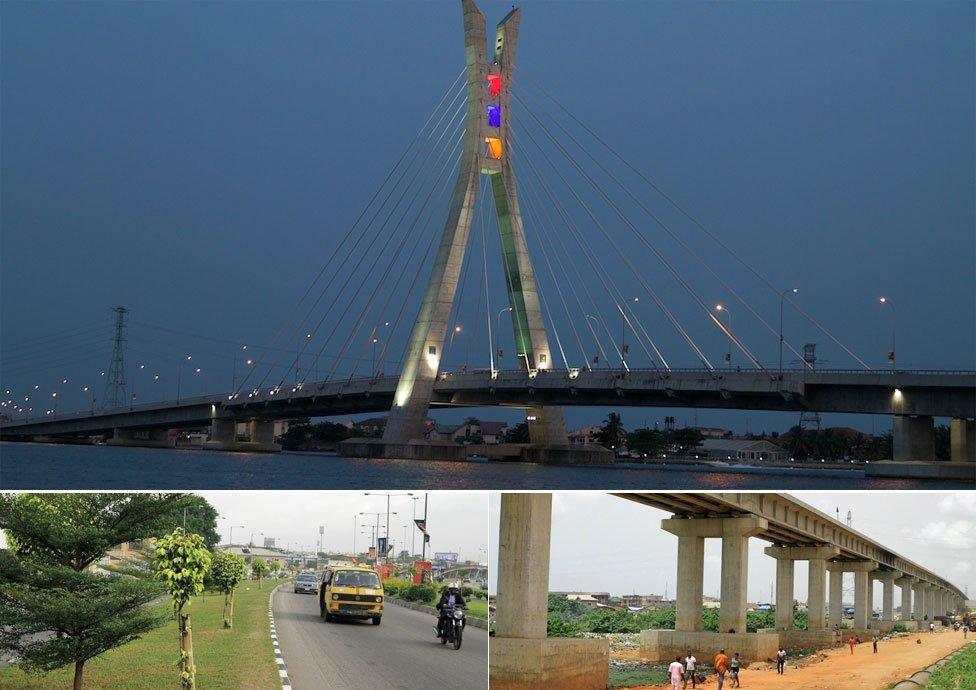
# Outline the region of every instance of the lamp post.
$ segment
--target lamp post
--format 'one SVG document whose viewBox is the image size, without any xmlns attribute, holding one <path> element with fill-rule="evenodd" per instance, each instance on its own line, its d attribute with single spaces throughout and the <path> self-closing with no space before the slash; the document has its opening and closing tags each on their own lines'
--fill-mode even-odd
<svg viewBox="0 0 976 690">
<path fill-rule="evenodd" d="M 251 532 L 250 538 L 249 541 L 249 546 L 254 546 L 253 540 L 253 536 L 256 534 L 260 536 L 264 536 L 264 533 L 260 532 Z"/>
<path fill-rule="evenodd" d="M 892 329 L 891 340 L 891 350 L 888 355 L 888 359 L 893 371 L 896 366 L 896 346 L 896 320 L 894 306 L 890 299 L 883 296 L 879 298 L 879 303 L 886 305 L 890 308 Z"/>
<path fill-rule="evenodd" d="M 500 321 L 501 315 L 507 311 L 511 312 L 513 308 L 510 305 L 509 307 L 503 308 L 499 311 L 496 318 L 496 322 L 495 345 L 497 355 L 500 361 L 502 357 L 502 351 L 497 347 L 500 330 Z"/>
<path fill-rule="evenodd" d="M 389 519 L 391 514 L 390 509 L 390 501 L 391 497 L 409 496 L 413 496 L 413 492 L 401 493 L 396 493 L 392 494 L 388 493 L 373 493 L 367 492 L 363 495 L 367 496 L 372 495 L 386 496 L 387 500 L 387 507 L 386 514 L 387 518 L 386 525 L 386 532 L 387 544 L 389 544 L 390 530 L 390 524 Z M 393 515 L 397 514 L 395 511 Z"/>
<path fill-rule="evenodd" d="M 411 531 L 412 538 L 411 541 L 411 557 L 415 557 L 415 545 L 416 523 L 416 506 L 420 496 L 412 496 L 413 508 L 413 512 L 412 516 L 414 527 L 415 529 Z"/>
<path fill-rule="evenodd" d="M 229 529 L 229 539 L 228 537 L 229 546 L 233 546 L 232 534 L 233 536 L 233 529 L 238 528 L 242 529 L 246 526 L 235 526 L 231 525 Z"/>
<path fill-rule="evenodd" d="M 729 309 L 722 304 L 717 304 L 715 308 L 718 311 L 723 311 L 727 316 L 727 330 L 729 331 L 728 338 L 728 348 L 726 358 L 728 368 L 731 369 L 732 363 L 732 340 L 731 336 L 732 326 L 732 315 Z"/>
<path fill-rule="evenodd" d="M 783 319 L 784 301 L 787 294 L 792 292 L 794 294 L 798 293 L 798 288 L 792 288 L 783 291 L 780 295 L 780 312 L 779 335 L 779 373 L 782 378 L 783 366 L 782 362 L 783 358 L 783 344 L 784 340 L 783 329 Z"/>
<path fill-rule="evenodd" d="M 588 314 L 584 314 L 587 321 L 587 324 L 594 338 L 597 343 L 598 348 L 601 349 L 599 345 L 599 341 L 596 336 L 596 332 L 594 331 L 593 327 L 589 325 L 589 321 L 591 320 L 599 326 L 599 321 L 595 316 Z M 592 372 L 592 367 L 590 367 L 588 362 L 588 367 Z M 595 356 L 595 358 L 598 358 L 599 352 Z"/>
<path fill-rule="evenodd" d="M 234 354 L 232 370 L 232 378 L 231 395 L 236 394 L 236 371 L 237 351 L 235 350 Z M 246 353 L 248 347 L 246 344 L 242 346 L 241 351 Z M 246 361 L 250 364 L 250 359 Z"/>
<path fill-rule="evenodd" d="M 179 361 L 178 369 L 177 390 L 177 397 L 176 402 L 179 406 L 181 395 L 181 376 L 183 361 L 192 361 L 192 356 L 188 354 L 184 357 L 186 358 Z"/>
<path fill-rule="evenodd" d="M 53 400 L 53 413 L 55 417 L 57 414 L 57 400 L 58 394 L 55 390 L 55 392 L 52 392 L 51 396 Z"/>
</svg>

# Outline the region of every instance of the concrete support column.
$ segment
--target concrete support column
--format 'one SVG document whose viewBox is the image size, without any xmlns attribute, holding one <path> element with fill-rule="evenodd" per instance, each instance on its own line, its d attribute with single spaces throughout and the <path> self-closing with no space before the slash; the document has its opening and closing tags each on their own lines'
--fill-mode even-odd
<svg viewBox="0 0 976 690">
<path fill-rule="evenodd" d="M 700 631 L 701 625 L 703 594 L 704 538 L 698 534 L 695 520 L 667 519 L 662 521 L 662 528 L 678 536 L 677 565 L 676 615 L 675 630 L 685 632 Z"/>
<path fill-rule="evenodd" d="M 794 560 L 780 557 L 777 561 L 776 580 L 776 598 L 775 625 L 778 630 L 794 629 L 793 607 L 794 599 Z"/>
<path fill-rule="evenodd" d="M 935 460 L 934 443 L 934 419 L 929 416 L 922 416 L 912 417 L 905 415 L 893 415 L 893 461 L 911 461 L 918 462 Z"/>
<path fill-rule="evenodd" d="M 851 561 L 843 564 L 843 570 L 854 572 L 854 628 L 858 630 L 867 629 L 871 618 L 872 599 L 869 584 L 870 573 L 878 568 L 877 561 Z"/>
<path fill-rule="evenodd" d="M 825 575 L 826 571 L 826 561 L 822 559 L 811 559 L 809 562 L 807 612 L 808 616 L 808 629 L 813 630 L 823 630 L 826 626 L 826 613 L 825 609 L 826 599 Z"/>
<path fill-rule="evenodd" d="M 839 555 L 840 551 L 839 547 L 823 545 L 821 546 L 772 546 L 764 549 L 765 554 L 777 559 L 776 610 L 776 629 L 794 629 L 793 607 L 794 599 L 794 565 L 796 560 L 809 560 L 808 593 L 808 630 L 822 630 L 825 626 L 825 583 L 826 561 Z"/>
<path fill-rule="evenodd" d="M 748 571 L 748 539 L 767 528 L 766 520 L 753 516 L 742 517 L 720 519 L 722 526 L 721 606 L 719 624 L 719 632 L 726 633 L 733 629 L 740 634 L 746 632 L 746 614 Z"/>
<path fill-rule="evenodd" d="M 921 622 L 925 618 L 924 604 L 926 584 L 920 581 L 916 581 L 912 587 L 914 595 L 913 614 L 914 617 L 917 622 Z"/>
<path fill-rule="evenodd" d="M 955 462 L 976 462 L 976 420 L 959 419 L 955 418 L 950 421 L 950 461 Z"/>
<path fill-rule="evenodd" d="M 912 585 L 915 581 L 915 578 L 906 575 L 897 579 L 895 583 L 901 588 L 901 620 L 906 621 L 911 620 L 912 616 Z"/>
<path fill-rule="evenodd" d="M 547 637 L 548 584 L 549 580 L 552 494 L 503 493 L 501 497 L 498 560 L 496 637 L 540 639 Z"/>
<path fill-rule="evenodd" d="M 881 581 L 883 588 L 881 621 L 890 624 L 894 619 L 893 611 L 894 609 L 894 590 L 895 580 L 903 574 L 899 571 L 889 570 L 883 571 L 875 571 L 872 575 L 873 579 Z"/>
<path fill-rule="evenodd" d="M 274 443 L 274 421 L 270 420 L 251 420 L 248 424 L 250 440 L 253 443 L 257 443 L 271 445 Z"/>
<path fill-rule="evenodd" d="M 829 622 L 831 627 L 842 627 L 843 615 L 843 608 L 842 604 L 843 592 L 843 569 L 830 567 L 835 564 L 828 564 L 829 580 Z"/>
<path fill-rule="evenodd" d="M 231 419 L 218 419 L 216 418 L 211 421 L 210 441 L 223 444 L 233 444 L 236 439 L 236 421 Z"/>
</svg>

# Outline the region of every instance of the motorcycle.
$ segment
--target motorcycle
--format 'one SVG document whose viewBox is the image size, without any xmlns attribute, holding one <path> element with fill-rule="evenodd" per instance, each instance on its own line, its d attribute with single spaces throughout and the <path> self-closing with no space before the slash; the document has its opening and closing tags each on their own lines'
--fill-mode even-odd
<svg viewBox="0 0 976 690">
<path fill-rule="evenodd" d="M 434 626 L 435 635 L 439 638 L 442 645 L 452 643 L 455 650 L 460 649 L 462 642 L 463 630 L 465 623 L 465 615 L 463 609 L 459 607 L 451 608 L 445 607 L 443 611 L 445 618 L 442 631 L 438 631 L 437 626 Z"/>
</svg>

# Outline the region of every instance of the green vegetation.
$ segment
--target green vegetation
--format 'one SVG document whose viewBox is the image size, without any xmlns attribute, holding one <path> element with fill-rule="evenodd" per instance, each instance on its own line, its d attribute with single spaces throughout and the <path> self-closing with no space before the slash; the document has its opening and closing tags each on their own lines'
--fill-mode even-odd
<svg viewBox="0 0 976 690">
<path fill-rule="evenodd" d="M 292 424 L 289 428 L 280 438 L 284 450 L 311 450 L 327 448 L 334 448 L 339 442 L 352 436 L 352 430 L 341 424 L 330 422 L 324 422 L 310 425 L 306 419 L 303 423 Z"/>
<path fill-rule="evenodd" d="M 621 447 L 626 446 L 627 440 L 627 433 L 623 426 L 620 414 L 615 412 L 610 412 L 602 427 L 596 435 L 595 440 L 600 444 L 606 447 Z"/>
<path fill-rule="evenodd" d="M 172 599 L 173 607 L 178 620 L 180 641 L 180 678 L 184 690 L 193 690 L 195 686 L 195 673 L 190 616 L 183 611 L 193 597 L 202 593 L 204 576 L 210 571 L 211 553 L 206 549 L 203 536 L 186 532 L 181 526 L 158 540 L 153 556 L 156 578 L 164 582 Z"/>
<path fill-rule="evenodd" d="M 609 675 L 609 687 L 616 688 L 623 688 L 647 685 L 657 685 L 666 683 L 668 679 L 666 667 L 656 666 L 650 666 L 645 668 L 621 668 L 611 667 Z"/>
<path fill-rule="evenodd" d="M 179 494 L 0 494 L 0 528 L 4 529 L 10 549 L 0 557 L 0 648 L 20 657 L 19 669 L 42 673 L 73 666 L 73 688 L 81 689 L 87 662 L 162 625 L 164 619 L 146 606 L 162 589 L 135 569 L 130 576 L 92 572 L 89 568 L 103 557 L 107 550 L 125 542 L 138 541 L 160 533 L 171 515 L 187 504 L 187 496 Z"/>
<path fill-rule="evenodd" d="M 383 581 L 385 595 L 413 602 L 433 606 L 439 601 L 440 593 L 446 585 L 439 588 L 429 584 L 416 585 L 407 580 L 398 578 L 390 578 Z M 465 598 L 467 614 L 472 617 L 484 619 L 488 619 L 488 596 L 486 590 L 464 586 L 460 588 L 461 595 Z"/>
<path fill-rule="evenodd" d="M 530 438 L 527 423 L 521 422 L 511 427 L 507 428 L 504 438 L 504 443 L 530 443 Z"/>
<path fill-rule="evenodd" d="M 216 589 L 225 594 L 224 605 L 224 627 L 233 628 L 233 605 L 234 591 L 246 575 L 246 566 L 243 558 L 233 553 L 221 550 L 214 555 L 211 564 L 210 579 Z"/>
<path fill-rule="evenodd" d="M 259 558 L 253 558 L 250 564 L 252 573 L 257 578 L 259 590 L 261 587 L 262 578 L 270 572 L 270 566 L 266 560 Z"/>
<path fill-rule="evenodd" d="M 229 630 L 223 627 L 223 596 L 199 597 L 193 601 L 194 660 L 197 668 L 196 679 L 199 687 L 209 690 L 235 690 L 239 688 L 258 690 L 278 690 L 281 686 L 270 641 L 267 610 L 269 591 L 260 590 L 252 583 L 245 583 L 236 590 L 234 628 Z M 110 690 L 172 690 L 176 685 L 174 675 L 174 654 L 178 629 L 169 602 L 163 602 L 149 609 L 166 621 L 165 625 L 124 646 L 112 650 L 90 661 L 85 668 L 86 687 Z M 6 690 L 60 690 L 71 685 L 71 670 L 66 668 L 41 676 L 26 674 L 18 663 L 0 670 L 0 686 Z"/>
<path fill-rule="evenodd" d="M 552 637 L 574 637 L 586 633 L 634 633 L 649 629 L 673 629 L 675 624 L 675 607 L 640 611 L 635 613 L 625 610 L 605 608 L 588 609 L 578 602 L 571 601 L 560 595 L 550 595 L 548 613 L 548 635 Z M 775 621 L 775 613 L 752 611 L 747 614 L 747 631 L 753 632 L 761 628 L 773 628 Z M 702 608 L 702 630 L 718 632 L 719 613 L 717 609 Z M 805 628 L 807 624 L 806 613 L 798 612 L 793 615 L 797 628 Z"/>
<path fill-rule="evenodd" d="M 903 623 L 899 622 L 895 623 L 892 629 L 893 632 L 904 633 L 908 632 L 908 627 Z"/>
<path fill-rule="evenodd" d="M 971 644 L 931 675 L 927 686 L 927 690 L 976 690 L 976 645 Z"/>
</svg>

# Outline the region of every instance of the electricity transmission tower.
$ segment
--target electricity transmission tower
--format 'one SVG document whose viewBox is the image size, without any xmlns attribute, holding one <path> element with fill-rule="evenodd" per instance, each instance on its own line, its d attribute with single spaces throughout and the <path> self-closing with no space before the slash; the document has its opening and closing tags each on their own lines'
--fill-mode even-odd
<svg viewBox="0 0 976 690">
<path fill-rule="evenodd" d="M 124 369 L 124 355 L 123 350 L 125 321 L 128 309 L 122 306 L 118 306 L 113 309 L 116 315 L 115 333 L 113 354 L 103 397 L 103 409 L 114 409 L 126 405 L 126 383 Z"/>
</svg>

